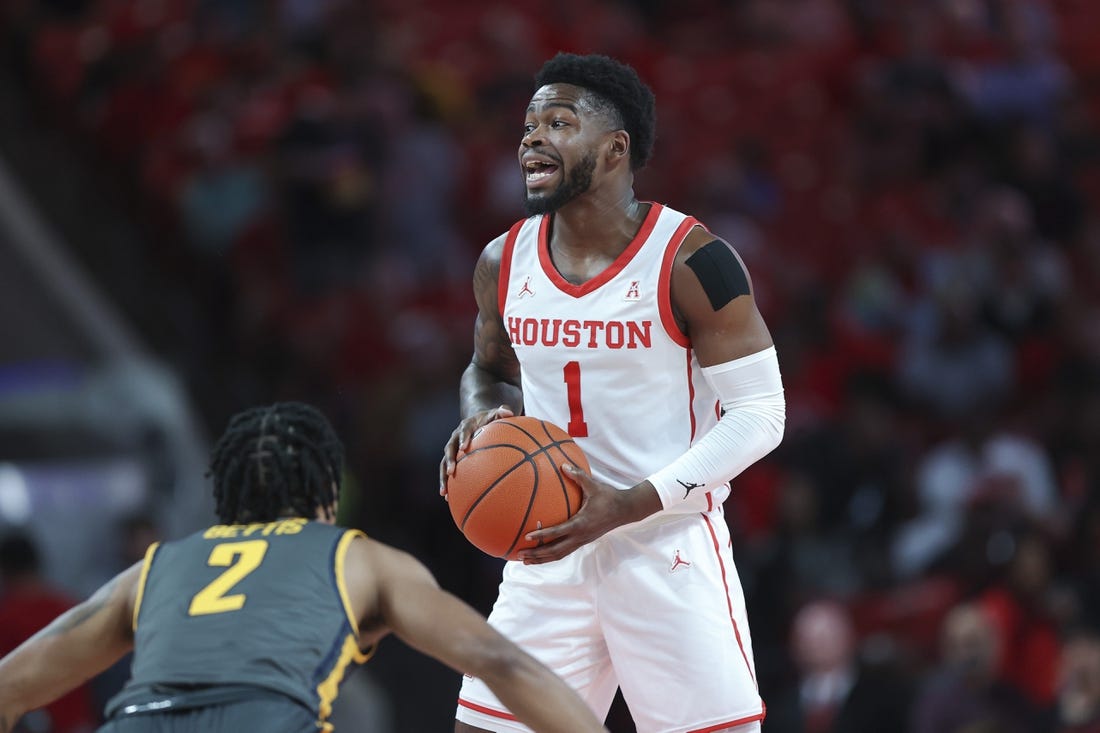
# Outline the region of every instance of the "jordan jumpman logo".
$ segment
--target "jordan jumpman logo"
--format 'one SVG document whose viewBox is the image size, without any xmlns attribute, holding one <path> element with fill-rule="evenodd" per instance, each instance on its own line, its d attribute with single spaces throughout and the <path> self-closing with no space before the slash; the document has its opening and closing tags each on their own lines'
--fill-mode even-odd
<svg viewBox="0 0 1100 733">
<path fill-rule="evenodd" d="M 670 574 L 681 567 L 690 567 L 692 563 L 689 561 L 683 559 L 679 549 L 676 549 L 672 563 L 669 569 Z"/>
<path fill-rule="evenodd" d="M 678 483 L 685 488 L 685 492 L 684 499 L 689 495 L 691 490 L 698 488 L 705 485 L 701 483 L 697 483 L 685 482 L 681 480 L 677 479 Z"/>
</svg>

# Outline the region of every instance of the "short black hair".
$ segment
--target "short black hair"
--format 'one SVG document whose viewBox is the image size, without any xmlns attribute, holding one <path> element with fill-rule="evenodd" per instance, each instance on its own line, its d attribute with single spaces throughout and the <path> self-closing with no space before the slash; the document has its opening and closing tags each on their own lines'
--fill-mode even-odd
<svg viewBox="0 0 1100 733">
<path fill-rule="evenodd" d="M 330 423 L 320 411 L 309 405 L 296 402 L 282 402 L 267 406 L 250 408 L 232 417 L 225 431 L 213 448 L 209 476 L 213 477 L 217 516 L 222 523 L 261 522 L 272 521 L 288 513 L 313 519 L 319 510 L 331 507 L 338 498 L 344 458 L 344 448 Z"/>
<path fill-rule="evenodd" d="M 603 55 L 580 55 L 568 53 L 559 53 L 544 64 L 535 77 L 536 90 L 546 85 L 563 83 L 581 87 L 612 108 L 622 126 L 630 137 L 632 170 L 637 170 L 645 166 L 651 155 L 655 138 L 656 123 L 655 100 L 653 92 L 641 79 L 633 67 Z"/>
<path fill-rule="evenodd" d="M 41 560 L 38 549 L 33 539 L 22 531 L 14 530 L 0 541 L 0 577 L 11 579 L 36 575 L 41 569 Z"/>
</svg>

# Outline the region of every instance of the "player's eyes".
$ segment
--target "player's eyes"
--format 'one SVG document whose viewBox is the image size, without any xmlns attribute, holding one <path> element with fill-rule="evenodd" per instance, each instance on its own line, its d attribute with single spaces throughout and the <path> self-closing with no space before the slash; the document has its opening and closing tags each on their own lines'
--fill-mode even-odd
<svg viewBox="0 0 1100 733">
<path fill-rule="evenodd" d="M 570 125 L 567 121 L 560 119 L 556 119 L 551 121 L 548 126 L 554 129 L 559 129 Z M 523 134 L 528 135 L 539 126 L 535 123 L 529 122 L 524 124 L 523 129 Z"/>
</svg>

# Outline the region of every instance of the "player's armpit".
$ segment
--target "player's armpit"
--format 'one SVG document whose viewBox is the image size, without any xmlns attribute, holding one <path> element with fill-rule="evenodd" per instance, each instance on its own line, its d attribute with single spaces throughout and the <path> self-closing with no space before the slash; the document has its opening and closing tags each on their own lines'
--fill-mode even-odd
<svg viewBox="0 0 1100 733">
<path fill-rule="evenodd" d="M 522 406 L 519 388 L 520 380 L 520 366 L 501 315 L 499 285 L 501 255 L 504 245 L 504 237 L 500 237 L 485 248 L 480 257 L 474 272 L 473 285 L 478 311 L 474 329 L 474 353 L 470 364 L 463 374 L 460 385 L 460 401 L 463 418 L 502 404 L 507 405 L 518 415 Z"/>
<path fill-rule="evenodd" d="M 504 247 L 504 237 L 499 237 L 484 249 L 476 265 L 473 276 L 473 288 L 478 311 L 474 332 L 474 352 L 472 363 L 499 381 L 519 385 L 519 364 L 502 318 L 500 304 L 500 272 L 502 252 Z"/>
</svg>

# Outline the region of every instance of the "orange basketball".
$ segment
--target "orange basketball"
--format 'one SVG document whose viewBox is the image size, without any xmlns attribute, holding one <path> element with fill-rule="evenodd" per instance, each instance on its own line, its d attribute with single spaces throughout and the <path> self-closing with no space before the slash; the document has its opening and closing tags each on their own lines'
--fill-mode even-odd
<svg viewBox="0 0 1100 733">
<path fill-rule="evenodd" d="M 518 551 L 536 545 L 523 539 L 528 532 L 558 524 L 573 515 L 580 506 L 582 495 L 580 487 L 560 471 L 560 466 L 568 461 L 588 472 L 589 465 L 581 449 L 565 431 L 549 422 L 525 416 L 496 419 L 475 433 L 466 451 L 459 454 L 454 473 L 447 481 L 448 502 L 454 521 L 470 542 L 486 553 L 500 558 L 515 559 Z"/>
</svg>

